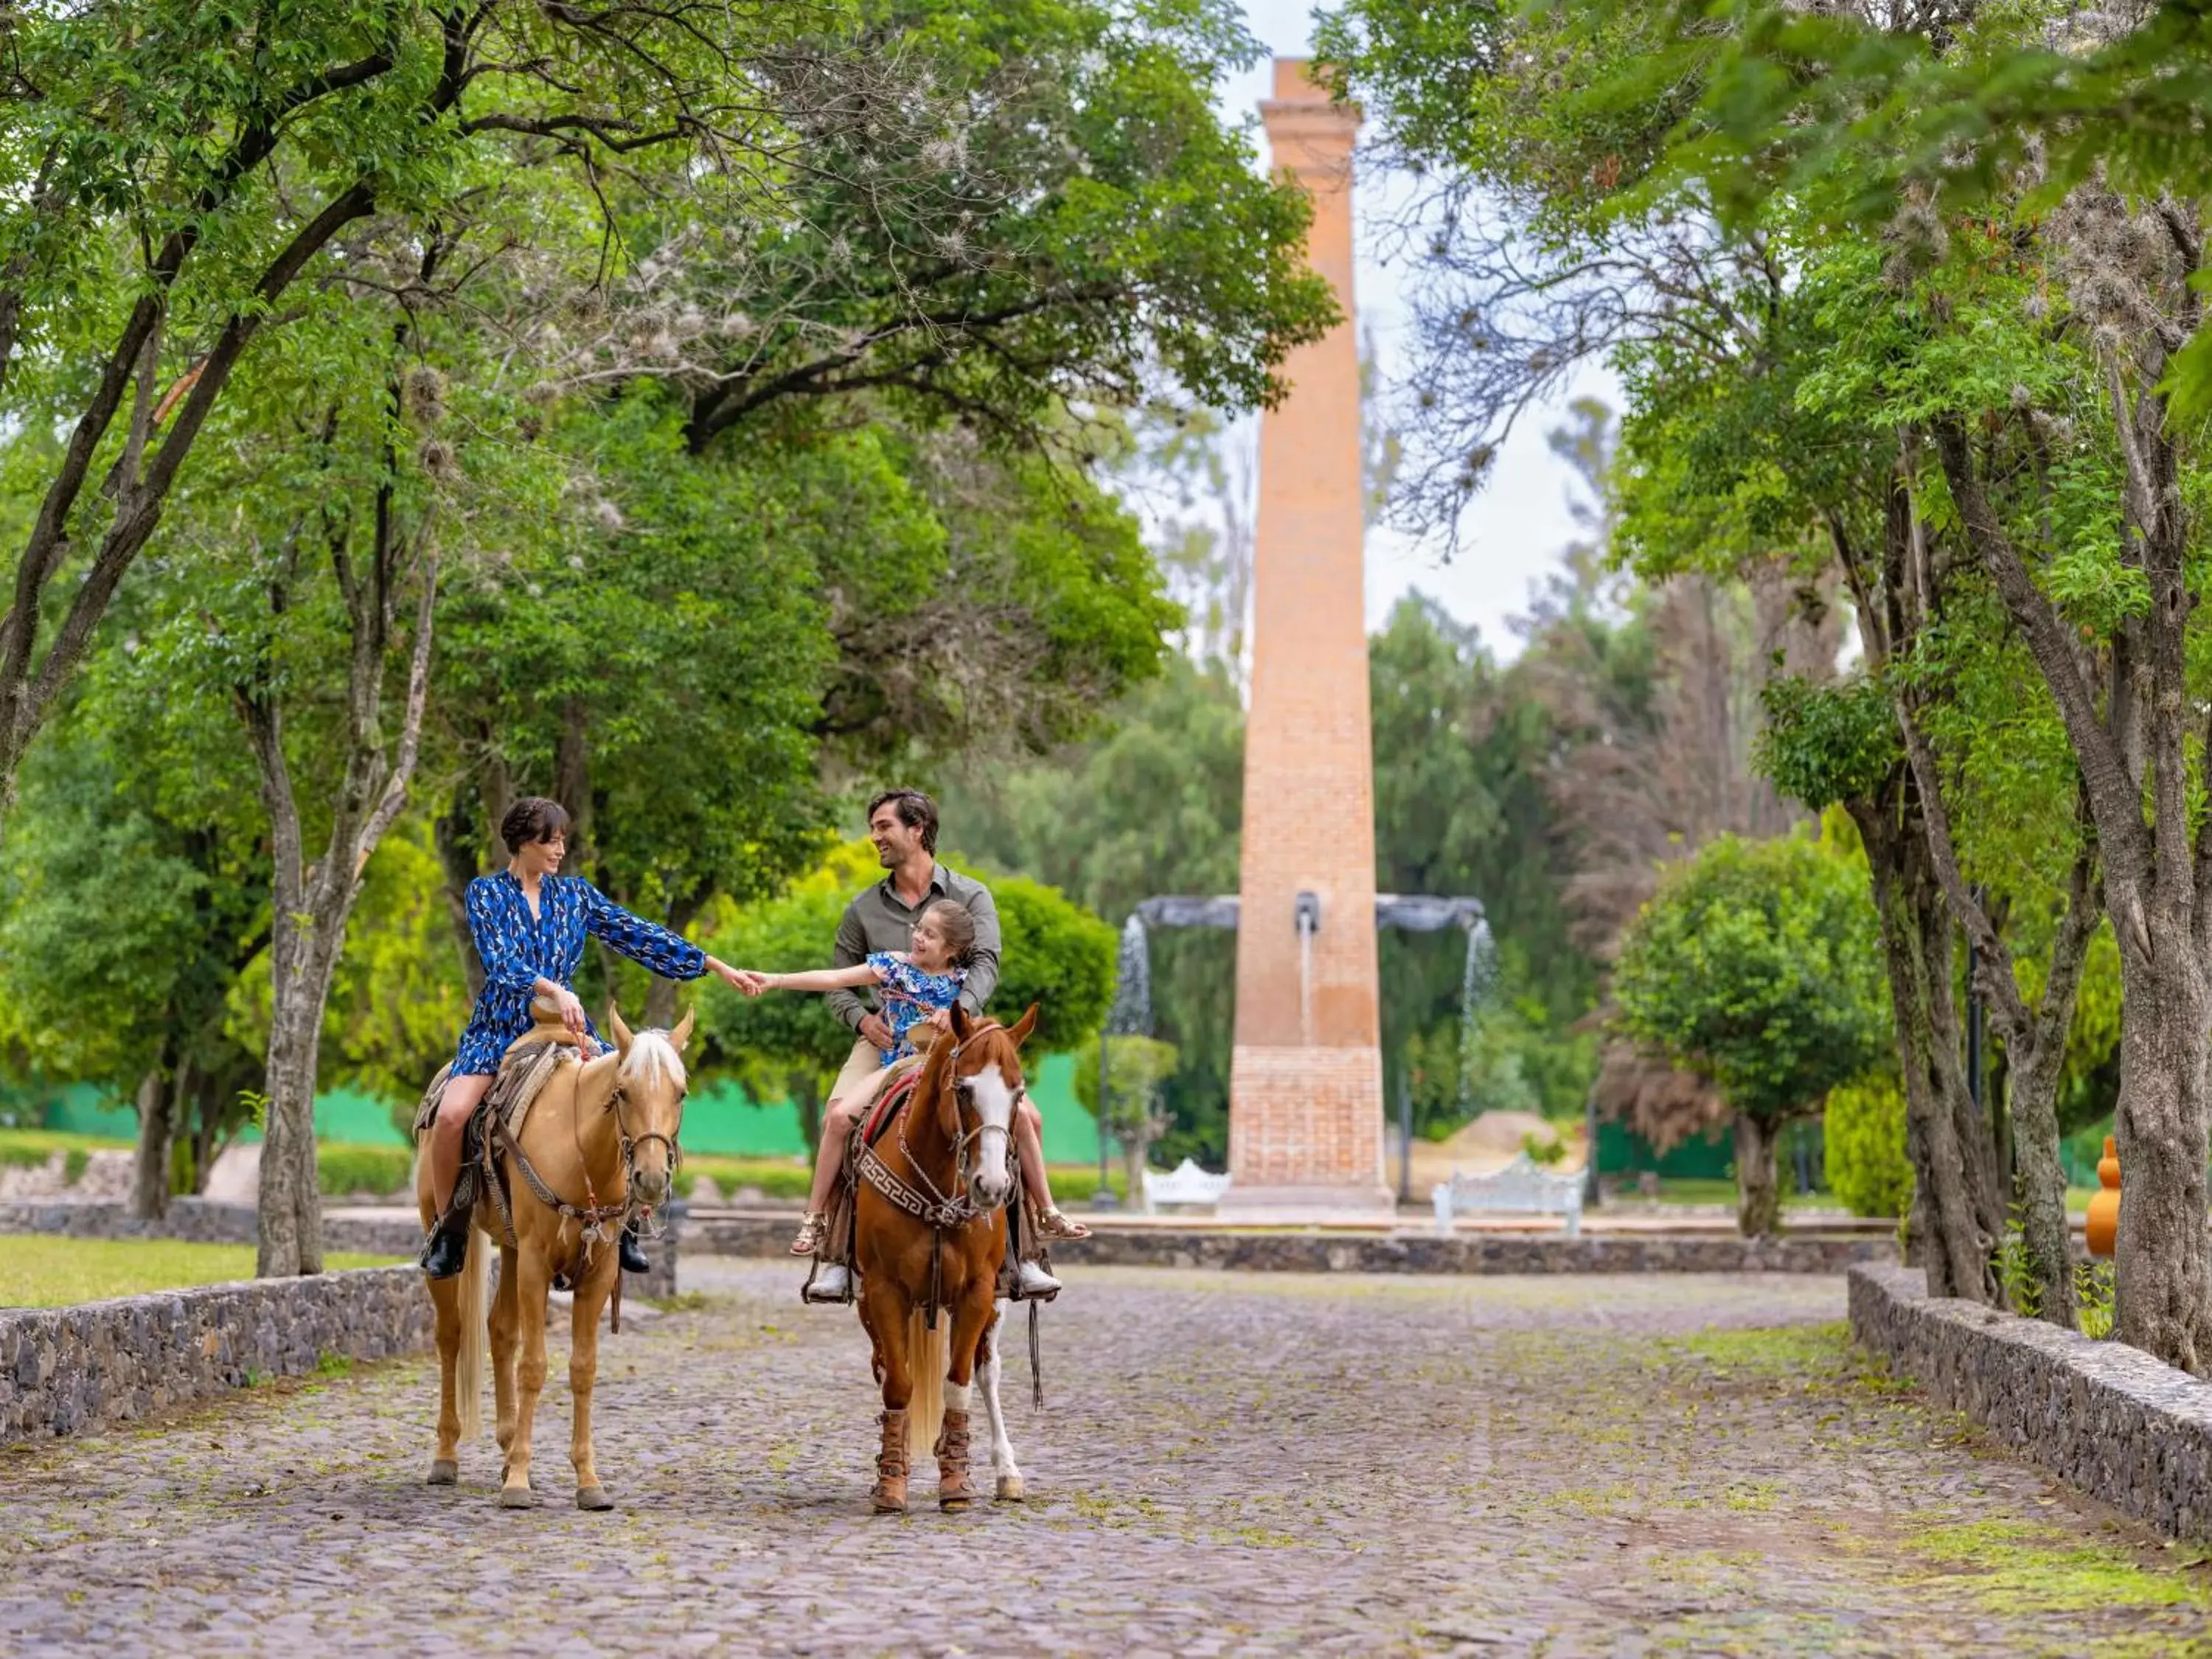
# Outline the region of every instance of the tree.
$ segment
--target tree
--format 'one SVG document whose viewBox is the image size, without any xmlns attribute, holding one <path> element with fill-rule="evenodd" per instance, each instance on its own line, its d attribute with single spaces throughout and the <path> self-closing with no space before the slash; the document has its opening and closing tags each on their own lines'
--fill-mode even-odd
<svg viewBox="0 0 2212 1659">
<path fill-rule="evenodd" d="M 1626 935 L 1613 984 L 1624 1031 L 1713 1081 L 1735 1114 L 1741 1229 L 1747 1237 L 1772 1235 L 1779 1227 L 1777 1139 L 1784 1122 L 1817 1109 L 1830 1090 L 1865 1073 L 1887 1048 L 1875 920 L 1850 861 L 1800 836 L 1760 843 L 1728 835 L 1671 872 Z"/>
<path fill-rule="evenodd" d="M 1985 574 L 2057 708 L 2094 835 L 2124 980 L 2118 1146 L 2134 1188 L 2120 1219 L 2116 1331 L 2121 1339 L 2192 1372 L 2212 1367 L 2212 1237 L 2206 1228 L 2207 1048 L 2212 1042 L 2212 859 L 2185 804 L 2204 742 L 2186 712 L 2200 702 L 2195 478 L 2203 465 L 2197 424 L 2212 353 L 2203 326 L 2200 135 L 2192 115 L 2211 41 L 2199 6 L 2175 3 L 2144 9 L 1908 8 L 1882 17 L 1761 3 L 1717 17 L 1705 7 L 1585 9 L 1605 28 L 1634 16 L 1649 46 L 1628 74 L 1615 65 L 1585 85 L 1583 109 L 1648 107 L 1653 87 L 1666 87 L 1674 106 L 1666 129 L 1607 179 L 1646 204 L 1691 177 L 1729 222 L 1755 222 L 1784 203 L 1845 246 L 1879 228 L 1912 348 L 1876 373 L 1911 410 L 1913 495 L 1933 502 Z M 2087 516 L 2057 509 L 2067 494 L 2098 505 Z M 2023 380 L 2003 372 L 2024 361 L 2039 372 Z"/>
<path fill-rule="evenodd" d="M 1404 509 L 1430 521 L 1456 515 L 1518 413 L 1593 354 L 1608 357 L 1629 384 L 1619 549 L 1650 582 L 1746 581 L 1820 620 L 1839 584 L 1850 601 L 1893 720 L 1928 738 L 1939 779 L 1899 741 L 1847 791 L 1799 766 L 1790 771 L 1811 805 L 1850 799 L 1870 858 L 1896 998 L 1899 1054 L 1920 1176 L 1914 1231 L 1940 1293 L 1996 1298 L 1993 1253 L 2003 1216 L 1999 1176 L 1958 1057 L 1949 911 L 1970 926 L 2011 1067 L 2032 1255 L 2049 1280 L 2041 1304 L 2055 1319 L 2068 1316 L 2063 1185 L 2045 1105 L 2060 1064 L 2072 975 L 2097 909 L 2087 844 L 2061 809 L 2075 792 L 2045 783 L 2020 840 L 2064 850 L 2055 876 L 2039 866 L 2028 887 L 1946 878 L 1940 825 L 1986 843 L 1986 825 L 1961 816 L 1985 789 L 1991 748 L 1949 747 L 1959 664 L 1936 659 L 1975 608 L 1923 487 L 1899 434 L 1915 416 L 1897 405 L 1870 407 L 1866 343 L 1838 339 L 1891 302 L 1869 293 L 1861 311 L 1838 278 L 1869 251 L 1825 213 L 1844 200 L 1837 168 L 1768 196 L 1746 188 L 1743 169 L 1802 151 L 1806 110 L 1763 133 L 1764 154 L 1735 149 L 1746 109 L 1792 102 L 1832 69 L 1808 43 L 1836 46 L 1856 29 L 1790 8 L 1747 7 L 1692 21 L 1685 9 L 1411 7 L 1395 0 L 1358 0 L 1324 28 L 1323 49 L 1347 88 L 1379 111 L 1384 137 L 1433 181 L 1420 210 L 1429 270 L 1421 331 L 1436 363 L 1412 412 L 1418 464 Z M 2019 1005 L 2006 928 L 2021 926 L 2035 949 L 2056 949 L 2047 1006 Z M 1870 64 L 1894 64 L 1915 28 L 1942 29 L 1938 9 L 1905 9 L 1893 40 L 1858 34 L 1844 80 Z M 1893 224 L 1882 280 L 1925 264 L 1934 218 L 1919 209 Z M 1786 36 L 1790 86 L 1730 79 Z M 1972 384 L 2003 372 L 1978 340 L 1947 371 Z M 1653 750 L 1585 751 L 1600 769 L 1632 777 Z M 1809 708 L 1833 651 L 1795 665 Z M 1921 805 L 1948 783 L 1961 810 Z M 1607 811 L 1598 824 L 1634 823 L 1634 814 Z M 1713 168 L 1715 149 L 1744 167 Z M 1663 781 L 1695 773 L 1661 764 Z"/>
<path fill-rule="evenodd" d="M 807 140 L 840 132 L 852 119 L 839 100 L 889 79 L 878 59 L 837 54 L 738 9 L 679 9 L 619 1 L 585 11 L 505 0 L 470 7 L 421 0 L 373 6 L 313 3 L 263 15 L 188 0 L 131 0 L 93 10 L 40 9 L 10 21 L 11 73 L 21 94 L 6 100 L 0 143 L 23 187 L 0 210 L 0 392 L 15 423 L 69 437 L 38 446 L 31 486 L 40 505 L 25 530 L 0 636 L 0 823 L 24 751 L 81 661 L 123 577 L 155 533 L 191 454 L 258 337 L 289 331 L 301 293 L 345 269 L 333 245 L 374 215 L 428 232 L 478 205 L 490 178 L 572 171 L 583 200 L 605 171 L 630 173 L 670 154 L 704 193 L 744 194 Z M 552 213 L 511 228 L 567 235 L 575 221 Z M 73 583 L 62 615 L 50 618 L 47 602 L 66 571 Z"/>
<path fill-rule="evenodd" d="M 226 1030 L 226 996 L 267 938 L 261 860 L 252 826 L 219 792 L 164 776 L 159 747 L 131 739 L 128 695 L 96 671 L 82 686 L 64 734 L 34 755 L 25 770 L 23 826 L 0 859 L 0 999 L 9 1029 L 30 1065 L 52 1076 L 95 1079 L 137 1103 L 140 1121 L 131 1207 L 142 1218 L 160 1218 L 171 1192 L 173 1146 L 185 1146 L 187 1187 L 196 1188 L 217 1144 L 239 1125 L 238 1093 L 256 1079 L 255 1057 Z"/>
<path fill-rule="evenodd" d="M 1132 1203 L 1140 1201 L 1148 1151 L 1170 1124 L 1161 1099 L 1162 1085 L 1175 1073 L 1178 1061 L 1173 1046 L 1153 1038 L 1133 1035 L 1107 1036 L 1102 1033 L 1075 1054 L 1075 1087 L 1079 1102 L 1091 1113 L 1103 1135 L 1110 1134 L 1119 1146 L 1123 1162 L 1126 1192 Z M 1101 1103 L 1098 1044 L 1107 1043 L 1106 1083 L 1110 1101 Z"/>
</svg>

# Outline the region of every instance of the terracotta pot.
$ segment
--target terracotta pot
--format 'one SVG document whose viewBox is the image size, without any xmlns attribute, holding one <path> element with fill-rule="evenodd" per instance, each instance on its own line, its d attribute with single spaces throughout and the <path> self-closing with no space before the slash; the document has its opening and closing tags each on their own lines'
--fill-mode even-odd
<svg viewBox="0 0 2212 1659">
<path fill-rule="evenodd" d="M 2120 1170 L 2113 1137 L 2105 1138 L 2104 1154 L 2097 1167 L 2101 1188 L 2091 1199 L 2086 1218 L 2086 1246 L 2092 1255 L 2110 1258 L 2114 1252 L 2120 1205 Z"/>
</svg>

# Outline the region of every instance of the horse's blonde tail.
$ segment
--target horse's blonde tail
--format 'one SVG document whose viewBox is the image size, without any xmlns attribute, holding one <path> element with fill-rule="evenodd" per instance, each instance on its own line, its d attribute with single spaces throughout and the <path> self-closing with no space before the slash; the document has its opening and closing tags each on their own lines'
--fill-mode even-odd
<svg viewBox="0 0 2212 1659">
<path fill-rule="evenodd" d="M 930 1331 L 921 1310 L 909 1313 L 908 1348 L 914 1382 L 908 1406 L 908 1463 L 917 1466 L 934 1454 L 934 1447 L 943 1425 L 944 1388 L 949 1366 L 951 1312 L 941 1310 L 936 1330 Z"/>
<path fill-rule="evenodd" d="M 490 1256 L 483 1231 L 471 1224 L 456 1298 L 461 1334 L 455 1369 L 455 1387 L 460 1434 L 464 1441 L 474 1440 L 483 1433 L 482 1397 L 488 1350 L 486 1293 Z"/>
</svg>

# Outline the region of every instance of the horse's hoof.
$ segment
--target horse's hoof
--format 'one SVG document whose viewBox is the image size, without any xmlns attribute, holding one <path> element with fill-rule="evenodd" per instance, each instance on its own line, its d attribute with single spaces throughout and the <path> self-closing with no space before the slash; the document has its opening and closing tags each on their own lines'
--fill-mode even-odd
<svg viewBox="0 0 2212 1659">
<path fill-rule="evenodd" d="M 530 1509 L 537 1506 L 538 1499 L 533 1491 L 526 1486 L 507 1486 L 501 1488 L 498 1500 L 500 1507 L 507 1509 Z"/>
<path fill-rule="evenodd" d="M 946 1513 L 956 1513 L 965 1512 L 973 1507 L 975 1500 L 972 1492 L 939 1496 L 939 1507 L 941 1511 Z"/>
<path fill-rule="evenodd" d="M 458 1484 L 459 1466 L 456 1461 L 440 1459 L 433 1462 L 425 1484 L 434 1486 L 449 1486 Z"/>
<path fill-rule="evenodd" d="M 995 1499 L 1001 1502 L 1023 1502 L 1026 1497 L 1024 1480 L 1018 1476 L 1000 1476 L 996 1481 Z"/>
<path fill-rule="evenodd" d="M 872 1495 L 872 1510 L 878 1514 L 905 1514 L 908 1510 L 908 1502 L 903 1488 L 891 1489 L 878 1485 Z"/>
<path fill-rule="evenodd" d="M 614 1501 L 603 1485 L 578 1488 L 575 1498 L 576 1504 L 580 1510 L 590 1511 L 605 1511 L 615 1509 Z"/>
</svg>

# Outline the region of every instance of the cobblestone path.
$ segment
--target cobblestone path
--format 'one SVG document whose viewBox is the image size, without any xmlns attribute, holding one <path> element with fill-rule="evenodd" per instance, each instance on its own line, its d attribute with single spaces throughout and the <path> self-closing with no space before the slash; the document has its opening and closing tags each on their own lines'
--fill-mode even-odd
<svg viewBox="0 0 2212 1659">
<path fill-rule="evenodd" d="M 0 1455 L 0 1629 L 19 1653 L 728 1652 L 1060 1654 L 2172 1653 L 2212 1650 L 2208 1571 L 1997 1453 L 1903 1390 L 1862 1376 L 1842 1340 L 1840 1282 L 1803 1279 L 1312 1279 L 1091 1269 L 1046 1317 L 1047 1413 L 1031 1413 L 1018 1341 L 1006 1389 L 1031 1502 L 884 1521 L 864 1514 L 874 1410 L 860 1335 L 847 1311 L 800 1310 L 788 1267 L 710 1261 L 684 1265 L 696 1297 L 603 1346 L 599 1460 L 621 1510 L 586 1516 L 570 1505 L 560 1359 L 539 1424 L 541 1509 L 497 1510 L 489 1442 L 465 1451 L 461 1488 L 428 1489 L 431 1373 L 413 1363 L 246 1398 L 158 1426 Z"/>
</svg>

